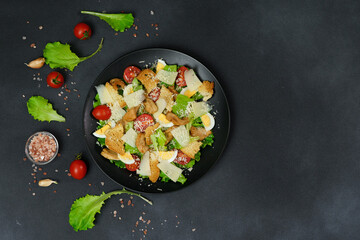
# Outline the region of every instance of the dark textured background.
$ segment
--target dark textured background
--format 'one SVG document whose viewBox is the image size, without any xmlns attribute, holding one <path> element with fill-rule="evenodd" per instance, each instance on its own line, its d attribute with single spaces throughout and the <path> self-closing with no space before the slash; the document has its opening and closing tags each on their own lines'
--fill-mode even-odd
<svg viewBox="0 0 360 240">
<path fill-rule="evenodd" d="M 149 229 L 145 239 L 359 239 L 360 209 L 359 165 L 360 123 L 360 78 L 360 3 L 355 1 L 189 1 L 3 1 L 0 10 L 1 85 L 0 90 L 1 114 L 0 239 L 141 239 L 143 235 L 140 229 Z M 87 92 L 96 76 L 110 63 L 125 53 L 148 47 L 163 47 L 183 51 L 204 63 L 218 78 L 228 96 L 232 117 L 232 128 L 228 146 L 222 157 L 208 173 L 196 183 L 180 191 L 167 194 L 144 194 L 154 202 L 154 206 L 148 206 L 138 199 L 133 199 L 134 207 L 127 206 L 128 196 L 116 196 L 108 201 L 96 219 L 96 226 L 91 230 L 75 233 L 68 223 L 69 208 L 75 199 L 88 193 L 97 194 L 120 188 L 100 171 L 87 153 L 81 130 L 82 110 Z M 46 87 L 46 76 L 51 70 L 48 66 L 36 71 L 28 68 L 23 64 L 41 55 L 46 43 L 56 41 L 71 43 L 75 52 L 84 57 L 96 49 L 101 37 L 105 38 L 103 50 L 97 55 L 76 67 L 74 71 L 65 73 L 67 84 L 72 91 L 59 97 L 60 91 Z M 36 173 L 36 178 L 50 177 L 60 181 L 59 185 L 40 189 L 33 181 L 33 168 L 29 160 L 24 161 L 24 145 L 27 138 L 37 130 L 48 130 L 57 136 L 61 144 L 60 157 Z M 39 94 L 49 99 L 57 110 L 66 117 L 66 123 L 47 123 L 35 121 L 27 112 L 26 101 L 30 96 Z M 134 13 L 139 30 L 131 29 L 118 35 L 104 22 L 94 17 L 79 14 L 81 10 L 117 12 L 122 11 Z M 75 154 L 82 151 L 89 166 L 88 174 L 83 180 L 77 181 L 68 176 L 66 171 Z M 95 31 L 90 41 L 78 41 L 72 34 L 73 27 L 80 21 L 88 22 Z M 141 222 L 135 226 L 140 216 L 152 222 L 148 225 Z M 152 23 L 160 25 L 158 31 L 151 27 Z M 121 209 L 120 198 L 124 199 L 125 207 Z M 35 49 L 30 47 L 31 42 L 37 44 Z M 43 81 L 33 80 L 34 74 Z"/>
</svg>

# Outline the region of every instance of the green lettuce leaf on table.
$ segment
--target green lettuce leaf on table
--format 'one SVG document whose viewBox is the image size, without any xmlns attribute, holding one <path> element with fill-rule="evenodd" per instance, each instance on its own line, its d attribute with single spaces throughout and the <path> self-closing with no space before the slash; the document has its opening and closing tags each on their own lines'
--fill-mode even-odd
<svg viewBox="0 0 360 240">
<path fill-rule="evenodd" d="M 102 47 L 103 39 L 102 39 L 97 50 L 93 53 L 90 55 L 86 57 L 79 57 L 74 53 L 71 51 L 70 46 L 69 44 L 63 44 L 59 42 L 49 43 L 46 45 L 44 50 L 43 51 L 43 55 L 46 60 L 45 61 L 50 67 L 54 69 L 57 68 L 66 68 L 72 71 L 79 63 L 84 61 L 90 58 L 100 51 Z"/>
<path fill-rule="evenodd" d="M 48 122 L 52 121 L 65 122 L 65 118 L 57 113 L 53 108 L 51 103 L 48 102 L 48 100 L 41 96 L 32 96 L 27 102 L 27 106 L 29 114 L 33 116 L 35 120 L 44 121 L 48 121 Z"/>
<path fill-rule="evenodd" d="M 108 23 L 112 28 L 116 31 L 124 32 L 125 29 L 129 28 L 133 25 L 134 21 L 134 16 L 130 13 L 117 13 L 115 14 L 103 13 L 88 11 L 81 11 L 82 14 L 86 14 L 96 16 Z"/>
<path fill-rule="evenodd" d="M 128 191 L 124 188 L 121 190 L 113 191 L 106 194 L 103 192 L 100 196 L 94 195 L 87 195 L 78 199 L 72 204 L 71 209 L 69 215 L 69 222 L 75 231 L 91 229 L 95 226 L 94 222 L 96 213 L 99 213 L 105 201 L 113 195 L 116 195 L 124 193 L 136 196 L 142 199 L 151 205 L 153 203 L 139 194 Z"/>
</svg>

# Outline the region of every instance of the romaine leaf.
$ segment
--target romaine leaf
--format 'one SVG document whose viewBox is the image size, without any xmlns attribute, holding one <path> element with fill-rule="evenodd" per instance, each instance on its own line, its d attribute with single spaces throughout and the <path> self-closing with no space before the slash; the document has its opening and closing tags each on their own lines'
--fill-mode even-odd
<svg viewBox="0 0 360 240">
<path fill-rule="evenodd" d="M 99 94 L 96 94 L 95 98 L 93 102 L 93 108 L 97 107 L 97 106 L 101 105 L 100 98 L 99 99 Z"/>
<path fill-rule="evenodd" d="M 97 140 L 101 147 L 104 147 L 105 145 L 105 138 L 98 138 Z"/>
<path fill-rule="evenodd" d="M 92 54 L 86 57 L 79 57 L 74 53 L 71 51 L 70 46 L 69 44 L 61 44 L 60 42 L 48 43 L 43 51 L 43 56 L 44 56 L 46 60 L 46 64 L 47 64 L 52 68 L 66 68 L 72 71 L 79 63 L 88 59 L 95 55 L 96 53 L 100 51 L 102 47 L 103 39 L 102 39 L 97 50 Z"/>
<path fill-rule="evenodd" d="M 174 137 L 169 143 L 168 146 L 167 144 L 169 150 L 176 149 L 181 149 L 182 147 L 176 140 Z"/>
<path fill-rule="evenodd" d="M 123 31 L 127 28 L 129 28 L 133 25 L 134 21 L 134 16 L 130 13 L 127 14 L 123 13 L 114 14 L 102 13 L 95 12 L 89 11 L 81 11 L 82 14 L 87 14 L 91 15 L 96 16 L 108 23 L 115 31 L 125 32 Z"/>
<path fill-rule="evenodd" d="M 27 102 L 27 106 L 29 114 L 33 116 L 35 120 L 44 121 L 49 121 L 47 122 L 54 121 L 65 122 L 65 118 L 57 113 L 52 107 L 52 104 L 48 102 L 48 100 L 41 96 L 32 96 Z"/>
<path fill-rule="evenodd" d="M 192 123 L 192 126 L 197 127 L 204 127 L 204 126 L 200 117 L 199 117 L 195 119 L 194 119 Z"/>
<path fill-rule="evenodd" d="M 214 139 L 214 135 L 212 134 L 211 134 L 208 136 L 204 139 L 203 139 L 201 147 L 204 148 L 207 146 L 212 146 L 213 142 L 214 142 L 213 137 Z"/>
<path fill-rule="evenodd" d="M 201 152 L 199 150 L 199 152 L 195 154 L 195 159 L 194 157 L 195 161 L 199 162 L 197 161 L 200 161 Z"/>
<path fill-rule="evenodd" d="M 161 181 L 164 182 L 168 182 L 170 179 L 164 172 L 160 171 L 160 175 L 159 176 L 161 177 Z M 179 183 L 184 184 L 186 182 L 187 178 L 182 174 L 181 174 L 178 179 L 177 182 L 181 182 Z"/>
<path fill-rule="evenodd" d="M 193 99 L 195 101 L 201 100 L 203 97 L 199 92 L 197 92 L 190 98 Z"/>
<path fill-rule="evenodd" d="M 134 124 L 134 123 L 132 120 L 131 122 L 127 122 L 125 128 L 126 133 L 129 129 L 133 128 Z"/>
<path fill-rule="evenodd" d="M 78 199 L 72 204 L 71 209 L 69 215 L 69 222 L 75 231 L 81 230 L 85 230 L 93 228 L 95 226 L 93 222 L 94 222 L 96 213 L 100 213 L 100 211 L 105 201 L 113 195 L 121 194 L 126 193 L 130 195 L 134 195 L 139 197 L 151 205 L 153 203 L 139 194 L 128 191 L 123 188 L 122 190 L 113 191 L 106 194 L 103 192 L 100 196 L 94 195 L 87 195 Z"/>
<path fill-rule="evenodd" d="M 124 162 L 117 160 L 111 160 L 109 161 L 117 166 L 117 167 L 122 168 L 126 168 L 126 166 Z"/>
<path fill-rule="evenodd" d="M 166 65 L 163 69 L 163 70 L 171 72 L 177 72 L 177 65 Z"/>
<path fill-rule="evenodd" d="M 176 99 L 176 103 L 172 108 L 172 112 L 176 114 L 178 117 L 182 118 L 186 116 L 186 110 L 189 102 L 193 101 L 193 100 L 186 96 L 182 94 L 178 94 Z"/>
<path fill-rule="evenodd" d="M 130 153 L 131 154 L 135 154 L 139 156 L 140 156 L 140 158 L 144 155 L 139 151 L 137 147 L 133 147 L 126 143 L 125 144 L 125 151 Z"/>
</svg>

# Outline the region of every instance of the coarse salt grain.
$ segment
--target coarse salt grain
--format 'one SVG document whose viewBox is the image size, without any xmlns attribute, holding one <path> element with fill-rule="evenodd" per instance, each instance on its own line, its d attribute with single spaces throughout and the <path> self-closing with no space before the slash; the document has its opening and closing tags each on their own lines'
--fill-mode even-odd
<svg viewBox="0 0 360 240">
<path fill-rule="evenodd" d="M 32 138 L 29 145 L 29 153 L 33 160 L 37 162 L 45 162 L 50 160 L 54 155 L 56 151 L 56 144 L 55 140 L 51 137 L 45 134 L 40 133 Z"/>
</svg>

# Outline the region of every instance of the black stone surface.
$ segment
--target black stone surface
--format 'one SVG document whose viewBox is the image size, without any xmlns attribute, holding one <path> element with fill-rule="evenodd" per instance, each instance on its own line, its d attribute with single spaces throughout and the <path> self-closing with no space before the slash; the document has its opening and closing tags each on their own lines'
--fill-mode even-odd
<svg viewBox="0 0 360 240">
<path fill-rule="evenodd" d="M 360 3 L 356 1 L 112 1 L 100 0 L 76 1 L 3 1 L 0 10 L 0 28 L 1 76 L 0 99 L 2 109 L 0 121 L 1 130 L 0 191 L 0 239 L 144 239 L 143 230 L 147 229 L 146 239 L 359 239 L 360 209 L 359 165 L 360 125 L 360 80 Z M 194 57 L 210 69 L 219 80 L 228 96 L 232 117 L 232 128 L 228 145 L 222 157 L 205 176 L 190 186 L 179 191 L 163 194 L 144 194 L 155 203 L 151 207 L 139 199 L 131 199 L 127 196 L 115 196 L 108 200 L 96 218 L 95 227 L 89 231 L 74 232 L 68 222 L 69 209 L 74 200 L 87 194 L 98 194 L 121 188 L 104 174 L 90 159 L 81 130 L 82 112 L 86 96 L 95 78 L 108 64 L 128 52 L 149 47 L 160 47 L 178 50 Z M 51 70 L 48 66 L 38 70 L 27 69 L 24 63 L 40 56 L 47 42 L 61 41 L 70 43 L 77 55 L 86 56 L 96 49 L 101 37 L 105 38 L 103 50 L 97 55 L 76 67 L 73 72 L 63 72 L 70 92 L 48 88 L 45 79 Z M 24 145 L 29 135 L 40 130 L 47 130 L 56 135 L 61 145 L 59 158 L 36 172 L 36 179 L 51 178 L 58 180 L 60 184 L 47 188 L 40 188 L 34 183 L 33 168 L 29 160 L 24 161 Z M 134 13 L 138 30 L 132 29 L 118 35 L 104 22 L 94 17 L 80 14 L 80 10 L 116 12 L 122 11 Z M 41 95 L 50 100 L 59 113 L 66 117 L 65 123 L 35 121 L 27 112 L 26 101 L 31 95 Z M 89 168 L 87 176 L 81 182 L 68 176 L 66 171 L 77 152 L 83 152 Z M 72 34 L 73 27 L 82 20 L 93 27 L 93 37 L 87 41 L 79 41 Z M 152 220 L 148 225 L 140 219 Z M 129 199 L 135 206 L 126 205 Z M 126 207 L 121 208 L 120 197 Z M 157 30 L 150 24 L 159 24 Z M 37 48 L 29 47 L 34 42 Z"/>
</svg>

